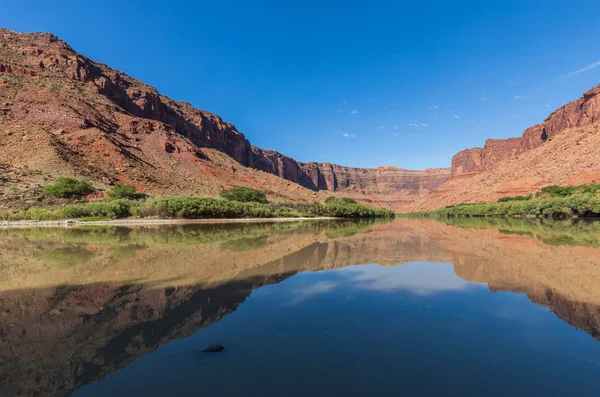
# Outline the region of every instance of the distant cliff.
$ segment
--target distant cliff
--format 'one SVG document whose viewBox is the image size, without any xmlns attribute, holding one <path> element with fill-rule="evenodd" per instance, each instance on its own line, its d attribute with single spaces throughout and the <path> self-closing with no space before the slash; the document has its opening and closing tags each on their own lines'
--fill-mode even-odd
<svg viewBox="0 0 600 397">
<path fill-rule="evenodd" d="M 464 150 L 453 156 L 451 171 L 452 176 L 464 175 L 493 169 L 498 165 L 515 158 L 527 151 L 537 148 L 566 129 L 589 126 L 600 120 L 600 86 L 597 86 L 584 93 L 583 97 L 564 106 L 553 112 L 544 122 L 526 129 L 520 138 L 496 139 L 487 140 L 484 148 L 476 148 Z"/>
</svg>

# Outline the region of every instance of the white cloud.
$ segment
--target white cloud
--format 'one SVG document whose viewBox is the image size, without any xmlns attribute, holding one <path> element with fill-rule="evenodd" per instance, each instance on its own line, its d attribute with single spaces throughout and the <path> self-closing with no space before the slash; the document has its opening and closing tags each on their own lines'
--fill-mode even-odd
<svg viewBox="0 0 600 397">
<path fill-rule="evenodd" d="M 420 123 L 422 124 L 419 126 L 426 128 L 428 127 L 428 125 L 424 123 Z"/>
<path fill-rule="evenodd" d="M 334 289 L 337 285 L 331 282 L 324 281 L 322 282 L 318 282 L 308 286 L 304 287 L 293 292 L 295 296 L 294 296 L 291 301 L 283 304 L 285 305 L 295 305 L 303 302 L 318 295 L 325 294 Z"/>
<path fill-rule="evenodd" d="M 354 109 L 351 111 L 350 112 L 351 115 L 355 115 L 358 114 L 358 110 Z"/>
<path fill-rule="evenodd" d="M 518 99 L 516 100 L 522 99 L 524 100 L 528 98 L 525 96 L 520 96 L 516 95 L 518 96 L 514 96 L 514 99 Z"/>
<path fill-rule="evenodd" d="M 414 123 L 410 123 L 409 126 L 414 127 L 419 127 L 419 124 Z"/>
<path fill-rule="evenodd" d="M 598 61 L 593 63 L 582 68 L 569 73 L 562 77 L 570 77 L 582 73 L 600 66 L 600 60 Z"/>
<path fill-rule="evenodd" d="M 459 116 L 457 115 L 453 115 L 453 118 L 458 119 L 459 119 Z"/>
<path fill-rule="evenodd" d="M 348 134 L 348 133 L 342 131 L 342 136 L 343 136 L 347 138 L 356 138 L 356 135 L 352 134 Z"/>
<path fill-rule="evenodd" d="M 343 104 L 347 104 L 347 101 L 343 100 L 342 103 Z"/>
<path fill-rule="evenodd" d="M 515 85 L 517 84 L 513 81 L 511 80 L 506 80 L 506 84 L 507 83 L 514 86 Z"/>
<path fill-rule="evenodd" d="M 428 295 L 452 291 L 459 291 L 471 288 L 481 287 L 485 284 L 470 283 L 455 275 L 453 265 L 442 263 L 413 262 L 391 267 L 383 267 L 376 265 L 367 265 L 343 268 L 338 271 L 346 275 L 347 279 L 358 288 L 373 291 L 388 293 L 399 291 L 408 291 L 418 295 Z"/>
<path fill-rule="evenodd" d="M 548 104 L 544 104 L 543 106 L 547 108 L 548 108 L 552 107 Z"/>
<path fill-rule="evenodd" d="M 430 108 L 430 109 L 434 110 L 432 109 L 437 109 L 440 107 L 437 105 L 431 105 Z"/>
</svg>

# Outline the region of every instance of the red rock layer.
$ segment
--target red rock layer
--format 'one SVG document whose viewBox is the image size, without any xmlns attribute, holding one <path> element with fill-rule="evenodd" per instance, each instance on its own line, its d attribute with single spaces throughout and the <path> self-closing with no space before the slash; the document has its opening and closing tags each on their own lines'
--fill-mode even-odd
<svg viewBox="0 0 600 397">
<path fill-rule="evenodd" d="M 526 151 L 537 148 L 563 131 L 572 128 L 590 126 L 600 120 L 600 85 L 584 93 L 583 97 L 560 108 L 551 114 L 544 122 L 526 129 L 520 138 L 498 139 L 491 139 L 487 140 L 484 148 L 474 148 L 461 151 L 452 158 L 451 175 L 456 176 L 475 173 L 495 169 L 498 165 L 515 158 Z"/>
<path fill-rule="evenodd" d="M 203 191 L 210 193 L 228 185 L 241 185 L 262 188 L 267 184 L 276 195 L 293 199 L 294 195 L 277 191 L 289 189 L 289 184 L 281 180 L 281 190 L 273 180 L 264 181 L 260 173 L 245 177 L 225 160 L 203 149 L 213 149 L 225 154 L 244 166 L 278 176 L 313 191 L 342 192 L 348 190 L 372 202 L 383 202 L 387 195 L 417 197 L 444 182 L 449 176 L 448 170 L 408 171 L 395 168 L 362 169 L 345 167 L 324 163 L 300 163 L 275 151 L 263 150 L 252 145 L 234 125 L 224 121 L 217 115 L 198 109 L 187 103 L 174 101 L 158 93 L 156 89 L 113 69 L 93 61 L 77 53 L 63 41 L 50 34 L 24 34 L 0 29 L 0 76 L 6 76 L 0 83 L 0 101 L 5 101 L 3 124 L 7 130 L 19 123 L 25 128 L 38 127 L 43 134 L 59 131 L 54 140 L 70 140 L 71 150 L 78 153 L 82 148 L 81 142 L 93 136 L 92 131 L 116 144 L 114 148 L 103 147 L 107 161 L 115 150 L 144 160 L 147 164 L 137 164 L 147 175 L 136 183 L 142 190 L 152 191 L 153 168 L 160 168 L 154 158 L 147 158 L 147 152 L 154 150 L 143 146 L 142 136 L 161 135 L 153 139 L 162 151 L 174 157 L 181 157 L 181 153 L 191 153 L 192 160 L 206 166 L 200 171 L 186 168 L 186 174 L 192 173 L 193 177 L 182 176 L 176 184 L 164 177 L 163 190 L 192 190 L 187 185 L 195 184 L 194 180 L 213 179 L 215 183 Z M 129 165 L 123 163 L 121 176 L 90 172 L 85 175 L 108 183 L 132 180 Z M 78 168 L 87 168 L 95 154 L 87 152 Z M 303 191 L 304 202 L 312 196 Z M 10 150 L 19 151 L 18 145 L 12 145 Z M 178 173 L 178 167 L 172 164 L 174 174 Z M 19 153 L 10 153 L 8 157 L 18 157 Z M 77 141 L 73 142 L 73 134 L 78 134 Z M 228 169 L 229 176 L 224 171 L 215 169 Z M 133 153 L 138 149 L 146 153 Z"/>
</svg>

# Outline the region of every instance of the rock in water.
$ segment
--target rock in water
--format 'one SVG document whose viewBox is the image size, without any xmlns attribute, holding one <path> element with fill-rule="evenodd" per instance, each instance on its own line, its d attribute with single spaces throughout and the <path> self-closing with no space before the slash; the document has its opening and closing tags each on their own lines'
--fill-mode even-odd
<svg viewBox="0 0 600 397">
<path fill-rule="evenodd" d="M 201 352 L 208 353 L 220 352 L 224 350 L 224 346 L 223 346 L 219 344 L 211 344 L 203 350 Z"/>
</svg>

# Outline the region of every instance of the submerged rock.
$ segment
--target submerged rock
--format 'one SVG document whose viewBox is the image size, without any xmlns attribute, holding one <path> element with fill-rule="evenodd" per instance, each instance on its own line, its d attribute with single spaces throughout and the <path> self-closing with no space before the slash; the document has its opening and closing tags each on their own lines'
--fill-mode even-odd
<svg viewBox="0 0 600 397">
<path fill-rule="evenodd" d="M 219 344 L 211 344 L 208 346 L 203 350 L 201 351 L 204 353 L 209 353 L 220 352 L 224 350 L 224 346 L 223 346 Z"/>
</svg>

